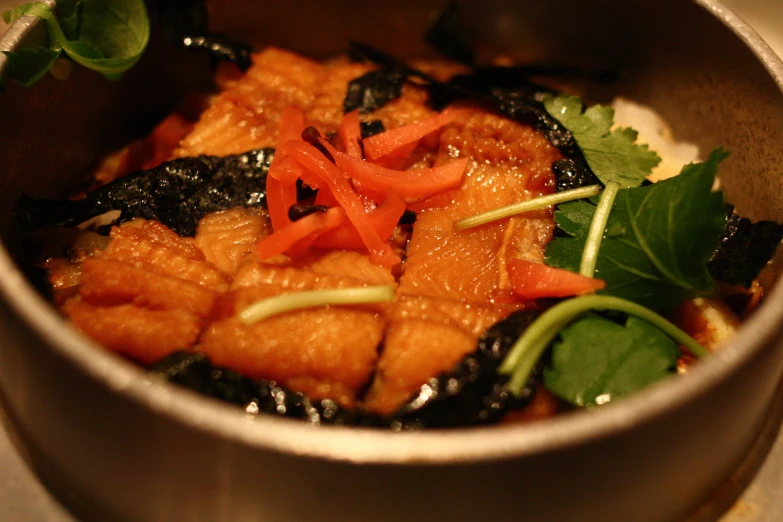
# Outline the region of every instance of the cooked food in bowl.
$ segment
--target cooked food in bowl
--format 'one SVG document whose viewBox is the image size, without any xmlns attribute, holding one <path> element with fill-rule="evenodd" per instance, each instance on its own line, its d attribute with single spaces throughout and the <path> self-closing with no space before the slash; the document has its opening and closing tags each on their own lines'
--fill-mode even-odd
<svg viewBox="0 0 783 522">
<path fill-rule="evenodd" d="M 753 281 L 777 248 L 783 227 L 771 222 L 754 223 L 735 215 L 715 187 L 722 148 L 663 181 L 648 181 L 661 158 L 630 129 L 616 127 L 610 107 L 589 106 L 545 81 L 557 70 L 506 64 L 482 68 L 450 61 L 403 62 L 367 45 L 353 44 L 352 56 L 319 63 L 273 46 L 254 54 L 246 72 L 227 64 L 217 71 L 218 93 L 190 100 L 146 137 L 104 160 L 85 190 L 66 201 L 21 200 L 16 214 L 19 228 L 51 239 L 53 226 L 71 228 L 66 241 L 51 242 L 38 263 L 46 269 L 56 305 L 76 328 L 107 348 L 148 366 L 166 379 L 258 412 L 305 418 L 312 422 L 409 428 L 459 426 L 545 418 L 567 408 L 601 406 L 679 371 L 717 347 L 755 306 L 762 292 Z"/>
</svg>

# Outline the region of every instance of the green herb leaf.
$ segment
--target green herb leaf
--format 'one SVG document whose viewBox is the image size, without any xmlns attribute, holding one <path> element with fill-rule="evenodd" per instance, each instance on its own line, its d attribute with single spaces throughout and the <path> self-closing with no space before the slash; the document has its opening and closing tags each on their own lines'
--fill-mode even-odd
<svg viewBox="0 0 783 522">
<path fill-rule="evenodd" d="M 544 103 L 546 110 L 572 133 L 591 169 L 604 185 L 613 182 L 618 183 L 621 188 L 632 188 L 640 185 L 644 179 L 661 160 L 656 153 L 648 149 L 647 145 L 636 145 L 637 132 L 630 128 L 612 129 L 614 112 L 612 108 L 599 105 L 593 106 L 584 111 L 581 99 L 574 96 L 560 96 L 554 97 L 550 95 L 545 98 Z"/>
<path fill-rule="evenodd" d="M 660 330 L 643 320 L 629 316 L 624 326 L 595 315 L 587 315 L 560 332 L 560 339 L 553 344 L 552 367 L 545 371 L 544 380 L 547 389 L 564 400 L 579 406 L 589 406 L 600 405 L 630 394 L 670 375 L 679 355 L 678 345 Z"/>
<path fill-rule="evenodd" d="M 150 34 L 149 20 L 143 0 L 94 0 L 89 2 L 82 2 L 79 17 L 78 41 L 66 44 L 65 51 L 74 61 L 111 79 L 116 79 L 139 60 L 148 42 Z"/>
<path fill-rule="evenodd" d="M 61 52 L 44 47 L 36 47 L 34 48 L 21 49 L 15 52 L 5 52 L 8 62 L 8 73 L 17 81 L 26 87 L 30 87 L 48 72 Z"/>
<path fill-rule="evenodd" d="M 516 396 L 520 396 L 537 362 L 563 329 L 588 312 L 599 310 L 618 312 L 641 319 L 652 325 L 699 358 L 708 356 L 710 352 L 687 334 L 665 318 L 649 309 L 627 300 L 610 296 L 585 295 L 563 301 L 547 310 L 527 328 L 514 344 L 498 370 L 500 374 L 511 376 L 507 384 L 509 391 Z"/>
<path fill-rule="evenodd" d="M 728 155 L 723 149 L 716 149 L 705 163 L 685 166 L 680 175 L 649 186 L 623 190 L 618 195 L 607 225 L 597 262 L 596 277 L 605 280 L 608 286 L 599 293 L 625 298 L 657 310 L 670 310 L 686 298 L 709 293 L 715 284 L 707 269 L 707 264 L 718 245 L 725 225 L 725 208 L 722 193 L 711 191 L 719 163 Z M 562 204 L 554 215 L 558 227 L 571 237 L 557 238 L 548 245 L 546 261 L 549 265 L 578 272 L 595 205 L 590 200 Z"/>
<path fill-rule="evenodd" d="M 718 245 L 725 226 L 725 204 L 722 192 L 711 192 L 719 165 L 729 154 L 721 148 L 714 150 L 707 162 L 685 166 L 680 175 L 669 182 L 626 191 L 624 204 L 631 226 L 640 246 L 653 263 L 669 280 L 682 287 L 705 291 L 712 289 L 714 282 L 707 269 L 707 264 Z"/>
<path fill-rule="evenodd" d="M 36 16 L 46 21 L 49 39 L 48 47 L 29 50 L 21 50 L 15 53 L 5 53 L 11 62 L 9 75 L 26 86 L 31 85 L 47 72 L 61 52 L 65 52 L 74 61 L 111 79 L 117 79 L 138 61 L 146 47 L 150 34 L 149 20 L 143 0 L 65 0 L 58 3 L 58 19 L 45 4 L 39 2 L 13 7 L 3 13 L 3 18 L 8 24 L 25 15 Z"/>
<path fill-rule="evenodd" d="M 57 17 L 66 39 L 71 40 L 75 40 L 78 38 L 80 22 L 81 8 L 82 0 L 57 0 Z"/>
</svg>

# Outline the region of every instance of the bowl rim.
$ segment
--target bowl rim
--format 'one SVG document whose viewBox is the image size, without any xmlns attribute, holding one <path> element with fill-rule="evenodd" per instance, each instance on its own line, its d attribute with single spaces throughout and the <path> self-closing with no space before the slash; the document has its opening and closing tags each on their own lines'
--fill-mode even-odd
<svg viewBox="0 0 783 522">
<path fill-rule="evenodd" d="M 744 323 L 734 338 L 712 357 L 705 361 L 685 379 L 668 379 L 628 398 L 597 410 L 566 413 L 539 423 L 400 433 L 367 428 L 326 426 L 315 429 L 304 422 L 264 415 L 243 414 L 236 407 L 160 381 L 129 361 L 102 348 L 70 327 L 64 319 L 28 282 L 16 265 L 4 245 L 0 244 L 0 297 L 22 322 L 40 337 L 40 341 L 63 357 L 78 371 L 106 387 L 108 392 L 120 395 L 159 416 L 167 418 L 206 435 L 239 443 L 259 451 L 272 451 L 291 455 L 367 464 L 441 465 L 491 461 L 561 450 L 625 432 L 696 400 L 736 372 L 747 362 L 774 342 L 783 322 L 783 277 L 778 279 L 764 302 L 752 317 Z M 783 92 L 783 62 L 752 28 L 717 0 L 691 0 L 731 29 L 755 55 Z M 38 18 L 25 16 L 14 23 L 0 40 L 0 50 L 14 50 L 39 24 Z M 6 63 L 5 56 L 0 53 L 0 73 Z M 55 6 L 54 0 L 46 0 L 47 5 Z"/>
</svg>

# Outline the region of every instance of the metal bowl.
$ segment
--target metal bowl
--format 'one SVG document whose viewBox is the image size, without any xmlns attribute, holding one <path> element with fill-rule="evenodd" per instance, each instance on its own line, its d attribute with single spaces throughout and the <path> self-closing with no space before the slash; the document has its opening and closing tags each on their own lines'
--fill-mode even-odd
<svg viewBox="0 0 783 522">
<path fill-rule="evenodd" d="M 189 392 L 149 380 L 141 369 L 102 349 L 69 328 L 56 311 L 36 294 L 14 263 L 10 238 L 0 252 L 0 382 L 6 403 L 44 480 L 84 517 L 99 520 L 444 520 L 649 521 L 678 519 L 695 506 L 740 461 L 758 431 L 783 368 L 783 285 L 769 275 L 766 301 L 729 344 L 685 378 L 670 379 L 632 397 L 596 411 L 569 413 L 545 422 L 440 432 L 398 433 L 335 427 L 315 429 L 299 422 L 246 414 Z M 722 170 L 722 184 L 741 213 L 756 219 L 783 219 L 780 165 L 783 154 L 783 65 L 753 31 L 714 0 L 551 2 L 487 0 L 461 3 L 485 58 L 501 53 L 523 60 L 542 60 L 619 69 L 623 79 L 608 90 L 590 93 L 599 101 L 616 92 L 655 107 L 671 123 L 678 138 L 694 141 L 705 151 L 721 143 L 734 152 Z M 208 64 L 155 40 L 140 64 L 119 83 L 108 82 L 91 72 L 76 70 L 66 82 L 47 78 L 28 91 L 12 84 L 0 98 L 0 156 L 3 160 L 0 196 L 0 227 L 6 239 L 14 201 L 21 189 L 40 196 L 57 194 L 104 153 L 151 127 L 187 89 L 207 82 Z M 365 40 L 403 56 L 426 54 L 418 39 L 440 1 L 259 3 L 246 0 L 211 4 L 214 28 L 258 44 L 273 43 L 319 57 L 343 50 L 347 38 Z M 22 19 L 0 42 L 0 50 L 31 44 L 41 29 L 34 20 Z"/>
</svg>

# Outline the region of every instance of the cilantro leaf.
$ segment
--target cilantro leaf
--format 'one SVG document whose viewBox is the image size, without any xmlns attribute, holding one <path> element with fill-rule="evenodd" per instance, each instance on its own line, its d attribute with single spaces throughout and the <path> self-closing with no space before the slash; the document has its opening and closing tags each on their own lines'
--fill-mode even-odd
<svg viewBox="0 0 783 522">
<path fill-rule="evenodd" d="M 46 4 L 35 2 L 10 8 L 3 13 L 3 19 L 9 24 L 25 15 L 38 17 L 45 21 L 49 39 L 48 46 L 5 53 L 10 62 L 9 75 L 26 86 L 30 86 L 48 72 L 55 61 L 63 52 L 74 61 L 111 79 L 117 79 L 138 61 L 146 47 L 150 34 L 149 20 L 143 0 L 93 0 L 88 2 L 79 0 L 65 0 L 58 3 L 58 18 Z"/>
<path fill-rule="evenodd" d="M 579 406 L 591 406 L 603 404 L 632 393 L 670 375 L 679 355 L 678 345 L 663 332 L 644 320 L 632 316 L 622 325 L 596 315 L 587 315 L 561 331 L 559 340 L 554 343 L 552 350 L 552 366 L 544 371 L 544 382 L 548 390 L 565 400 Z"/>
<path fill-rule="evenodd" d="M 612 182 L 619 184 L 621 188 L 632 188 L 640 185 L 644 179 L 661 160 L 655 152 L 648 149 L 647 145 L 636 145 L 637 132 L 629 128 L 612 129 L 614 112 L 612 108 L 599 105 L 593 106 L 584 111 L 581 99 L 574 96 L 554 96 L 548 95 L 544 100 L 545 109 L 572 133 L 590 167 L 600 181 L 606 185 Z"/>
<path fill-rule="evenodd" d="M 599 293 L 625 298 L 656 310 L 669 310 L 687 298 L 708 293 L 714 288 L 714 282 L 707 269 L 708 262 L 719 244 L 725 224 L 725 208 L 722 193 L 711 191 L 719 163 L 728 155 L 723 149 L 716 149 L 705 163 L 685 166 L 680 175 L 649 186 L 621 190 L 608 221 L 596 266 L 596 277 L 605 280 L 608 286 Z M 555 215 L 558 228 L 570 237 L 558 237 L 547 246 L 546 264 L 578 272 L 595 204 L 584 200 L 561 205 Z"/>
</svg>

